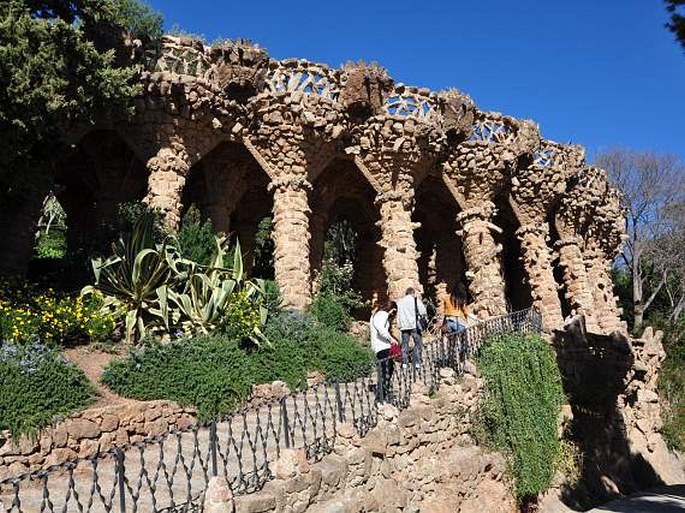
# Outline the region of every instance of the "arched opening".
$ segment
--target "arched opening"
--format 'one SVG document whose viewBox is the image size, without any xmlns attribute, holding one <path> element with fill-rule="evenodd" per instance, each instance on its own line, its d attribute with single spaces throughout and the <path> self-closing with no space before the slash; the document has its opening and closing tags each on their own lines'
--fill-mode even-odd
<svg viewBox="0 0 685 513">
<path fill-rule="evenodd" d="M 518 311 L 532 306 L 532 297 L 530 285 L 527 280 L 525 271 L 521 257 L 521 245 L 516 233 L 520 225 L 505 195 L 503 193 L 496 201 L 497 214 L 494 219 L 494 224 L 502 229 L 502 233 L 496 236 L 496 242 L 502 245 L 501 257 L 505 284 L 505 295 L 509 311 Z"/>
<path fill-rule="evenodd" d="M 558 295 L 560 301 L 563 318 L 566 318 L 571 312 L 572 308 L 567 295 L 567 291 L 563 275 L 563 270 L 560 265 L 558 253 L 556 251 L 552 251 L 553 258 L 551 263 L 553 268 L 553 274 L 556 285 L 557 285 Z M 547 221 L 549 228 L 549 244 L 550 248 L 555 248 L 556 243 L 560 240 L 560 236 L 557 230 L 554 220 L 554 212 L 556 212 L 556 204 L 550 210 L 547 216 Z"/>
<path fill-rule="evenodd" d="M 350 254 L 354 256 L 352 286 L 362 297 L 364 301 L 383 300 L 386 294 L 386 277 L 382 262 L 382 249 L 377 243 L 381 237 L 378 225 L 379 215 L 374 205 L 376 193 L 354 164 L 347 159 L 334 159 L 314 181 L 310 204 L 312 209 L 310 220 L 311 239 L 310 246 L 310 263 L 313 276 L 319 276 L 322 269 L 327 241 L 331 243 L 336 234 L 334 230 L 350 230 L 354 234 L 348 238 L 355 241 L 354 248 L 349 248 Z M 360 317 L 368 312 L 359 312 Z"/>
<path fill-rule="evenodd" d="M 67 236 L 67 251 L 72 254 L 84 252 L 88 254 L 107 250 L 111 241 L 117 236 L 119 207 L 123 203 L 141 201 L 147 192 L 148 172 L 145 165 L 114 130 L 91 132 L 84 137 L 69 156 L 57 165 L 54 193 L 57 200 L 66 214 Z"/>
<path fill-rule="evenodd" d="M 466 269 L 461 242 L 456 233 L 458 228 L 456 220 L 459 208 L 455 200 L 443 182 L 438 177 L 428 176 L 417 188 L 415 199 L 415 207 L 412 217 L 412 221 L 420 223 L 420 227 L 414 231 L 414 235 L 419 256 L 418 262 L 419 278 L 424 290 L 424 296 L 438 308 L 441 296 L 448 291 L 458 281 L 468 284 L 465 273 Z"/>
<path fill-rule="evenodd" d="M 270 239 L 271 233 L 268 227 L 273 205 L 273 197 L 268 191 L 269 178 L 250 152 L 242 144 L 226 141 L 221 143 L 193 166 L 190 170 L 182 198 L 183 207 L 182 216 L 193 205 L 198 208 L 203 219 L 210 219 L 215 231 L 232 234 L 239 240 L 243 254 L 245 271 L 251 275 L 257 259 L 256 277 L 273 279 L 273 243 L 265 245 L 264 241 Z M 265 251 L 271 251 L 271 265 L 265 264 L 269 256 Z M 260 249 L 261 253 L 256 256 L 256 249 Z"/>
</svg>

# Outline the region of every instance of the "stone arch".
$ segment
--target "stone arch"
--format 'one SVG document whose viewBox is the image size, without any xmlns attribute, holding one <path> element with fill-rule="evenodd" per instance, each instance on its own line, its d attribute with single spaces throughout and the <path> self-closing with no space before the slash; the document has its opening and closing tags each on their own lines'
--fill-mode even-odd
<svg viewBox="0 0 685 513">
<path fill-rule="evenodd" d="M 495 199 L 496 213 L 493 223 L 503 231 L 495 236 L 496 242 L 502 246 L 501 256 L 505 287 L 505 297 L 509 311 L 517 311 L 531 307 L 533 303 L 531 288 L 528 282 L 523 262 L 521 257 L 522 253 L 521 243 L 516 234 L 521 225 L 516 216 L 507 198 L 506 194 L 502 194 Z"/>
<path fill-rule="evenodd" d="M 310 203 L 312 211 L 310 219 L 311 240 L 310 263 L 314 277 L 320 272 L 322 266 L 325 240 L 329 228 L 335 220 L 344 219 L 350 222 L 358 235 L 357 258 L 355 264 L 353 285 L 361 294 L 365 300 L 371 300 L 375 295 L 380 299 L 385 298 L 387 278 L 382 263 L 382 248 L 377 244 L 381 237 L 379 228 L 380 216 L 374 205 L 376 192 L 353 162 L 347 159 L 334 158 L 314 180 Z"/>
<path fill-rule="evenodd" d="M 197 205 L 204 219 L 209 219 L 217 232 L 230 233 L 234 234 L 240 242 L 246 271 L 250 272 L 254 262 L 255 238 L 259 222 L 271 214 L 273 203 L 272 193 L 268 192 L 269 177 L 251 153 L 243 144 L 229 141 L 223 141 L 190 168 L 182 198 L 182 215 L 193 205 Z"/>
<path fill-rule="evenodd" d="M 78 143 L 73 152 L 62 161 L 58 163 L 55 181 L 55 193 L 67 216 L 67 243 L 69 251 L 106 243 L 105 238 L 111 238 L 116 227 L 118 208 L 123 203 L 143 200 L 147 190 L 148 172 L 145 165 L 117 132 L 113 130 L 98 130 L 86 134 Z"/>
<path fill-rule="evenodd" d="M 449 290 L 458 280 L 466 284 L 466 268 L 461 241 L 457 233 L 457 215 L 461 209 L 443 181 L 438 177 L 430 175 L 417 187 L 415 198 L 415 207 L 411 220 L 421 224 L 414 232 L 418 255 L 419 278 L 426 297 L 432 299 L 438 306 L 440 296 Z"/>
</svg>

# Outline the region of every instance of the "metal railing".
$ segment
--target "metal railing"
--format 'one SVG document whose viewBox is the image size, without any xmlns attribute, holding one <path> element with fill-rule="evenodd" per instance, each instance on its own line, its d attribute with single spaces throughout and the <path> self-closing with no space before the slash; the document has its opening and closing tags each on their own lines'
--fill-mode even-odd
<svg viewBox="0 0 685 513">
<path fill-rule="evenodd" d="M 211 477 L 221 475 L 226 478 L 234 494 L 246 494 L 260 489 L 272 476 L 272 466 L 284 448 L 303 448 L 309 458 L 316 459 L 330 452 L 335 443 L 340 423 L 351 423 L 362 436 L 377 423 L 379 402 L 388 402 L 401 409 L 408 406 L 413 384 L 423 382 L 431 391 L 438 387 L 441 368 L 450 368 L 462 375 L 467 357 L 475 354 L 487 339 L 497 335 L 512 332 L 541 332 L 541 319 L 538 310 L 528 309 L 478 323 L 462 334 L 439 336 L 425 344 L 421 366 L 379 361 L 360 378 L 350 382 L 323 382 L 304 391 L 245 408 L 203 425 L 174 430 L 157 436 L 0 481 L 0 512 L 180 512 L 201 511 L 204 492 Z M 389 376 L 388 363 L 396 368 Z"/>
</svg>

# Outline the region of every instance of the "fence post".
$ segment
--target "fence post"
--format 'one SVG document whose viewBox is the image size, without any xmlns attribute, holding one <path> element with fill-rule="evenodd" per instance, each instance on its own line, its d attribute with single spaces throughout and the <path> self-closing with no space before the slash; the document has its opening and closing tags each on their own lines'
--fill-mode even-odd
<svg viewBox="0 0 685 513">
<path fill-rule="evenodd" d="M 376 365 L 377 369 L 377 402 L 382 404 L 385 400 L 384 394 L 385 382 L 384 384 L 385 376 L 385 372 L 383 372 L 383 361 L 378 361 Z"/>
<path fill-rule="evenodd" d="M 118 485 L 119 499 L 119 505 L 120 513 L 126 513 L 125 485 L 125 466 L 124 462 L 125 456 L 123 451 L 121 448 L 117 448 L 115 452 Z"/>
<path fill-rule="evenodd" d="M 210 424 L 209 439 L 211 457 L 212 473 L 213 477 L 217 476 L 217 432 L 216 419 L 212 419 Z"/>
<path fill-rule="evenodd" d="M 291 446 L 290 434 L 289 429 L 289 424 L 286 403 L 287 396 L 283 396 L 280 401 L 281 417 L 283 427 L 284 439 L 286 449 L 289 449 Z"/>
<path fill-rule="evenodd" d="M 339 422 L 343 423 L 345 420 L 341 396 L 340 389 L 340 384 L 336 381 L 334 385 L 334 389 L 335 393 L 337 407 Z"/>
</svg>

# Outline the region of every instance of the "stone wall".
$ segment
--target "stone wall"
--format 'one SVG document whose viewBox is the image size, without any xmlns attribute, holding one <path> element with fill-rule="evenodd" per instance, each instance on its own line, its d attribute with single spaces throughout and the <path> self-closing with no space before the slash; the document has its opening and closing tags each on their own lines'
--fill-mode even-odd
<svg viewBox="0 0 685 513">
<path fill-rule="evenodd" d="M 662 426 L 657 386 L 659 370 L 665 356 L 660 333 L 654 334 L 649 327 L 641 338 L 631 339 L 616 333 L 610 337 L 584 333 L 582 322 L 573 322 L 565 332 L 557 332 L 555 343 L 558 361 L 564 380 L 565 393 L 570 397 L 573 415 L 569 428 L 569 434 L 582 452 L 582 468 L 579 482 L 562 490 L 566 502 L 588 508 L 610 499 L 662 484 L 677 484 L 685 481 L 685 466 L 675 453 L 669 450 L 660 432 Z"/>
<path fill-rule="evenodd" d="M 500 455 L 487 452 L 476 446 L 468 433 L 482 384 L 480 379 L 470 373 L 457 383 L 452 370 L 441 370 L 442 383 L 435 396 L 430 397 L 418 385 L 412 394 L 409 408 L 400 411 L 388 404 L 380 406 L 378 425 L 361 438 L 352 424 L 338 424 L 334 451 L 317 462 L 307 461 L 303 450 L 284 450 L 274 467 L 274 479 L 256 493 L 233 497 L 223 478 L 213 478 L 205 499 L 205 511 L 209 513 L 229 512 L 242 513 L 274 512 L 283 513 L 309 512 L 313 513 L 336 512 L 342 513 L 407 512 L 437 513 L 470 512 L 513 512 L 517 510 L 504 475 L 505 463 Z"/>
<path fill-rule="evenodd" d="M 23 436 L 17 441 L 13 441 L 8 431 L 0 434 L 0 481 L 8 477 L 44 468 L 79 458 L 83 458 L 120 446 L 141 441 L 147 438 L 164 434 L 173 429 L 182 429 L 194 424 L 196 420 L 194 410 L 183 408 L 171 401 L 128 402 L 124 404 L 88 409 L 41 431 L 34 437 Z"/>
</svg>

